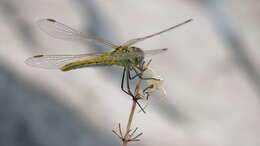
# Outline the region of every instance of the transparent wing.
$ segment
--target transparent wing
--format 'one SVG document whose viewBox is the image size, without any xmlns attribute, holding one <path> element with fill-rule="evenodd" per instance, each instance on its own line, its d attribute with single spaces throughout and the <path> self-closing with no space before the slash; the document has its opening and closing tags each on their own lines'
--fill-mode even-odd
<svg viewBox="0 0 260 146">
<path fill-rule="evenodd" d="M 29 58 L 25 60 L 25 63 L 28 65 L 35 67 L 49 69 L 59 69 L 65 65 L 66 65 L 70 63 L 79 61 L 92 59 L 98 57 L 104 57 L 104 60 L 102 61 L 108 60 L 112 60 L 119 61 L 136 57 L 145 55 L 144 56 L 146 57 L 162 53 L 166 51 L 167 51 L 166 47 L 165 49 L 161 49 L 147 50 L 142 53 L 140 52 L 136 52 L 128 53 L 128 55 L 118 56 L 110 56 L 109 53 L 93 53 L 89 54 L 71 55 L 37 55 Z"/>
<path fill-rule="evenodd" d="M 25 60 L 25 63 L 28 65 L 35 67 L 43 68 L 48 69 L 58 69 L 67 64 L 74 62 L 88 59 L 92 59 L 96 57 L 99 57 L 108 53 L 92 53 L 94 54 L 90 54 L 72 55 L 37 55 L 29 58 Z"/>
<path fill-rule="evenodd" d="M 51 36 L 55 38 L 66 40 L 72 40 L 87 41 L 105 45 L 112 48 L 117 48 L 118 46 L 113 44 L 109 42 L 96 37 L 87 35 L 61 23 L 53 19 L 42 19 L 37 22 L 37 23 L 40 29 Z"/>
<path fill-rule="evenodd" d="M 158 49 L 148 50 L 144 50 L 144 56 L 147 57 L 148 57 L 159 54 L 166 52 L 168 49 L 166 48 L 162 48 L 164 49 Z"/>
<path fill-rule="evenodd" d="M 187 20 L 183 22 L 171 27 L 156 33 L 143 37 L 139 38 L 132 39 L 122 44 L 124 45 L 121 46 L 130 46 L 137 43 L 145 40 L 152 37 L 157 36 L 161 34 L 171 30 L 187 23 L 188 23 L 192 21 L 192 19 L 188 19 L 190 20 Z"/>
</svg>

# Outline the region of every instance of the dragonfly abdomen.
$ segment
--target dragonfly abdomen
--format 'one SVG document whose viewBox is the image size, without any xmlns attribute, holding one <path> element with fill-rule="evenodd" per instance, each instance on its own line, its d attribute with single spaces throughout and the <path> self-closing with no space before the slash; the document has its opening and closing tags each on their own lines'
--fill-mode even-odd
<svg viewBox="0 0 260 146">
<path fill-rule="evenodd" d="M 100 66 L 105 65 L 103 66 L 114 65 L 119 65 L 116 61 L 110 58 L 111 59 L 106 59 L 106 57 L 97 57 L 97 58 L 86 60 L 78 61 L 67 64 L 61 67 L 60 70 L 65 71 L 71 71 L 69 70 L 77 69 L 85 67 L 96 66 Z"/>
</svg>

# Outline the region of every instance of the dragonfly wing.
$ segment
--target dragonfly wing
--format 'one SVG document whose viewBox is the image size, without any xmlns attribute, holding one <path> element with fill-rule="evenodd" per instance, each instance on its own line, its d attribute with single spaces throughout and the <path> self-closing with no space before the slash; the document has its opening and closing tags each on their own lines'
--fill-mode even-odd
<svg viewBox="0 0 260 146">
<path fill-rule="evenodd" d="M 25 63 L 31 66 L 36 67 L 48 69 L 59 69 L 63 66 L 70 63 L 83 60 L 92 59 L 96 57 L 99 57 L 107 53 L 92 53 L 94 54 L 90 54 L 72 55 L 38 55 L 31 57 L 26 60 L 25 59 Z"/>
<path fill-rule="evenodd" d="M 164 49 L 158 49 L 148 50 L 144 50 L 144 56 L 147 57 L 148 57 L 159 54 L 166 52 L 168 49 L 166 48 L 162 48 Z"/>
<path fill-rule="evenodd" d="M 155 33 L 144 37 L 132 39 L 122 44 L 124 45 L 121 46 L 130 46 L 142 41 L 143 41 L 149 38 L 160 35 L 161 34 L 169 31 L 180 26 L 192 21 L 192 19 L 188 19 L 190 20 L 187 20 L 183 22 L 171 27 L 166 29 L 159 32 L 157 32 Z"/>
<path fill-rule="evenodd" d="M 37 23 L 40 29 L 49 35 L 55 38 L 66 40 L 70 40 L 87 41 L 105 45 L 111 48 L 117 48 L 118 46 L 111 43 L 102 39 L 92 36 L 90 36 L 74 29 L 53 19 L 42 19 L 37 22 Z"/>
</svg>

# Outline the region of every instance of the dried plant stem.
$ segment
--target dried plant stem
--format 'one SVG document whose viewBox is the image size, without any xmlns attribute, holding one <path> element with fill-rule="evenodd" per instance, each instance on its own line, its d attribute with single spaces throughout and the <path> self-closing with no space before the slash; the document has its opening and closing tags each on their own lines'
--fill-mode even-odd
<svg viewBox="0 0 260 146">
<path fill-rule="evenodd" d="M 134 114 L 136 107 L 136 103 L 133 99 L 132 106 L 128 120 L 127 127 L 126 128 L 126 132 L 124 137 L 123 142 L 121 146 L 126 146 L 128 142 L 129 137 L 129 133 L 131 130 L 131 126 L 133 119 Z"/>
<path fill-rule="evenodd" d="M 120 138 L 122 142 L 121 146 L 127 146 L 127 143 L 133 141 L 140 141 L 139 137 L 144 133 L 140 133 L 136 135 L 136 130 L 137 132 L 138 128 L 136 128 L 132 131 L 131 127 L 134 115 L 136 108 L 137 102 L 140 98 L 140 93 L 139 95 L 141 83 L 142 82 L 140 78 L 136 84 L 134 96 L 132 96 L 133 100 L 132 101 L 132 105 L 131 110 L 129 115 L 127 124 L 125 133 L 123 136 L 120 122 L 118 125 L 118 132 L 117 132 L 114 130 L 111 131 L 116 135 L 116 136 Z"/>
<path fill-rule="evenodd" d="M 118 127 L 118 132 L 117 132 L 114 130 L 111 131 L 122 141 L 122 142 L 121 146 L 127 146 L 127 143 L 132 141 L 132 142 L 136 141 L 140 141 L 139 137 L 144 133 L 135 134 L 138 129 L 139 128 L 135 128 L 133 131 L 131 128 L 132 123 L 134 115 L 136 108 L 137 103 L 139 99 L 142 99 L 141 86 L 142 80 L 140 77 L 136 84 L 135 89 L 134 95 L 131 94 L 132 100 L 132 105 L 130 113 L 128 118 L 128 122 L 126 128 L 126 129 L 124 136 L 122 130 L 121 125 L 119 122 Z M 141 74 L 145 71 L 145 67 L 144 69 L 142 65 L 142 69 L 140 69 L 141 73 Z M 141 106 L 140 108 L 142 108 Z"/>
<path fill-rule="evenodd" d="M 136 107 L 136 102 L 133 100 L 131 111 L 129 117 L 127 125 L 126 132 L 130 130 L 133 118 Z"/>
</svg>

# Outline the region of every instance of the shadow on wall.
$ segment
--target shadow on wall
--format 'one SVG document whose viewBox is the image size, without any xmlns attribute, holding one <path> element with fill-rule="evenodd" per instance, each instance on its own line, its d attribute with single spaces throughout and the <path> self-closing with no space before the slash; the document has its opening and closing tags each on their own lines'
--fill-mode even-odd
<svg viewBox="0 0 260 146">
<path fill-rule="evenodd" d="M 115 141 L 111 140 L 111 135 L 105 135 L 102 133 L 97 131 L 91 127 L 91 123 L 86 124 L 81 122 L 80 118 L 76 116 L 76 113 L 61 103 L 54 100 L 55 99 L 44 93 L 26 85 L 27 84 L 14 77 L 10 71 L 6 70 L 4 66 L 0 65 L 1 69 L 0 74 L 0 145 L 3 146 L 72 146 L 95 145 L 115 145 Z"/>
</svg>

